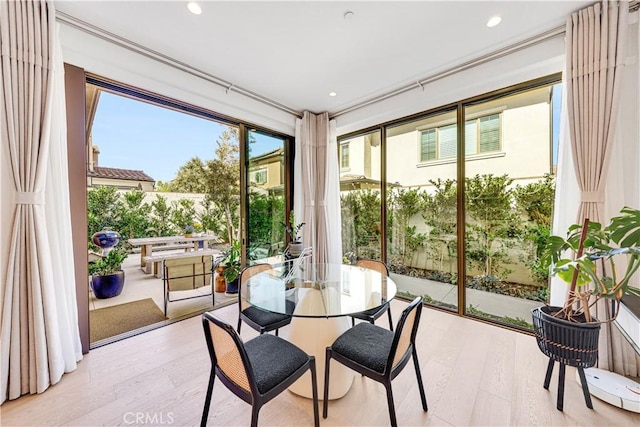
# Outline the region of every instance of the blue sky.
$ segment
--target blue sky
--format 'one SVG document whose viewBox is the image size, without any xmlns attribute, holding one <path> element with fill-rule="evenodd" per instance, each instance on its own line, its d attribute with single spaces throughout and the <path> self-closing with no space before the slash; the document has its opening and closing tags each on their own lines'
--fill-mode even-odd
<svg viewBox="0 0 640 427">
<path fill-rule="evenodd" d="M 100 148 L 99 166 L 126 169 L 142 170 L 157 181 L 168 181 L 174 178 L 178 168 L 192 158 L 197 156 L 204 161 L 215 158 L 216 140 L 226 127 L 219 123 L 106 92 L 101 92 L 93 126 L 93 143 Z M 252 145 L 252 153 L 271 151 L 282 141 L 267 137 L 258 137 L 259 147 Z"/>
</svg>

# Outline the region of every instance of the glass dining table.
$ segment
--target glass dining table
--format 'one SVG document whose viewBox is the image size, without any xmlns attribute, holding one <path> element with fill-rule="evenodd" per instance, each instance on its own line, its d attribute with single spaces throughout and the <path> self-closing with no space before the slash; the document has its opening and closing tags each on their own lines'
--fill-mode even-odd
<svg viewBox="0 0 640 427">
<path fill-rule="evenodd" d="M 287 264 L 264 271 L 250 278 L 242 288 L 240 297 L 256 307 L 275 313 L 293 315 L 291 326 L 281 331 L 283 336 L 309 354 L 315 356 L 318 379 L 319 396 L 322 396 L 324 381 L 325 349 L 351 326 L 351 320 L 348 316 L 381 306 L 395 297 L 397 288 L 392 279 L 377 271 L 362 267 L 342 264 L 320 264 L 307 262 L 293 267 Z M 337 363 L 332 362 L 329 399 L 336 399 L 345 395 L 351 386 L 354 376 L 353 371 Z M 290 387 L 290 391 L 302 396 L 311 397 L 310 375 L 306 375 Z"/>
</svg>

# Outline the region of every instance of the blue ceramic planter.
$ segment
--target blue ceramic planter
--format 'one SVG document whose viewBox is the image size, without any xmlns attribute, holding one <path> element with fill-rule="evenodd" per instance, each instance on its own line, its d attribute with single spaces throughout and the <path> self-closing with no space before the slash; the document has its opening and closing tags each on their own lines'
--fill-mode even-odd
<svg viewBox="0 0 640 427">
<path fill-rule="evenodd" d="M 92 242 L 98 246 L 103 249 L 111 248 L 118 244 L 120 237 L 119 233 L 109 230 L 103 230 L 98 232 L 97 232 L 92 235 Z"/>
<path fill-rule="evenodd" d="M 238 294 L 238 285 L 239 277 L 234 280 L 226 283 L 226 289 L 225 294 L 228 296 L 233 296 Z"/>
<path fill-rule="evenodd" d="M 101 299 L 111 298 L 120 295 L 123 289 L 125 277 L 124 271 L 120 270 L 113 274 L 101 276 L 95 275 L 92 278 L 91 285 L 96 298 Z"/>
</svg>

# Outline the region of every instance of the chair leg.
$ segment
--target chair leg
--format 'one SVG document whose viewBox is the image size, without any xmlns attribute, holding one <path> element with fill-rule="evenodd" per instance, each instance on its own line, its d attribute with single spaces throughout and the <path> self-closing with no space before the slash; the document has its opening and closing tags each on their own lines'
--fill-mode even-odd
<svg viewBox="0 0 640 427">
<path fill-rule="evenodd" d="M 279 336 L 278 333 L 279 329 L 276 329 L 275 332 L 275 336 Z"/>
<path fill-rule="evenodd" d="M 215 366 L 212 366 L 211 372 L 205 400 L 203 412 L 200 425 L 204 427 L 207 425 L 208 416 L 212 394 L 212 392 L 215 380 Z"/>
<path fill-rule="evenodd" d="M 168 298 L 166 294 L 165 293 L 164 306 L 164 316 L 167 317 L 167 312 L 168 304 L 167 300 Z"/>
<path fill-rule="evenodd" d="M 392 316 L 391 312 L 390 305 L 389 306 L 387 309 L 389 324 L 390 331 L 393 331 L 393 323 Z"/>
<path fill-rule="evenodd" d="M 424 412 L 428 411 L 427 401 L 423 385 L 417 354 L 415 347 L 413 349 L 413 357 L 417 378 L 418 385 L 422 404 Z"/>
<path fill-rule="evenodd" d="M 581 367 L 577 367 L 580 378 L 581 383 L 584 396 L 586 405 L 589 409 L 593 409 L 592 401 L 591 399 L 587 381 L 585 373 L 583 368 Z"/>
<path fill-rule="evenodd" d="M 257 427 L 258 423 L 258 418 L 259 412 L 261 408 L 260 405 L 259 405 L 254 402 L 252 408 L 251 427 Z"/>
<path fill-rule="evenodd" d="M 543 387 L 545 388 L 543 389 L 549 389 L 550 382 L 554 366 L 555 361 L 551 358 L 550 357 L 547 369 Z"/>
<path fill-rule="evenodd" d="M 312 379 L 312 392 L 314 412 L 314 426 L 319 427 L 319 415 L 318 402 L 317 379 L 315 360 L 315 357 L 312 356 L 310 359 L 310 367 Z"/>
<path fill-rule="evenodd" d="M 388 403 L 389 409 L 390 422 L 392 427 L 397 427 L 397 423 L 395 410 L 393 397 L 391 384 L 390 380 L 389 382 L 385 382 L 384 386 L 385 385 Z"/>
<path fill-rule="evenodd" d="M 328 405 L 329 383 L 329 374 L 330 362 L 332 355 L 331 348 L 329 347 L 326 349 L 325 366 L 324 390 L 323 397 L 323 418 L 327 418 L 328 412 Z"/>
<path fill-rule="evenodd" d="M 240 334 L 242 322 L 242 319 L 240 318 L 238 319 L 238 323 L 237 330 L 238 334 Z"/>
<path fill-rule="evenodd" d="M 352 321 L 352 327 L 355 326 L 355 318 L 352 317 L 351 319 Z"/>
</svg>

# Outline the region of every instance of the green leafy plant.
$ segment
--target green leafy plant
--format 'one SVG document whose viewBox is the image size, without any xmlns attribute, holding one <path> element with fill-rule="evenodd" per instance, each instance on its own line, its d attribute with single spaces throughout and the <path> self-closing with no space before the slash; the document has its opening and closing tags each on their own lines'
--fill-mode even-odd
<svg viewBox="0 0 640 427">
<path fill-rule="evenodd" d="M 292 243 L 300 243 L 301 237 L 299 234 L 302 228 L 305 224 L 304 222 L 296 224 L 295 219 L 295 215 L 293 210 L 291 210 L 289 216 L 289 223 L 281 223 L 285 229 L 285 230 L 290 237 Z"/>
<path fill-rule="evenodd" d="M 630 280 L 640 268 L 640 210 L 626 207 L 621 210 L 621 215 L 612 218 L 609 224 L 604 227 L 599 223 L 586 221 L 583 225 L 575 224 L 569 227 L 566 238 L 551 235 L 542 259 L 545 265 L 554 265 L 553 272 L 564 281 L 571 284 L 564 306 L 559 315 L 570 320 L 583 313 L 587 322 L 594 321 L 590 310 L 600 298 L 611 299 L 614 303 L 614 319 L 621 299 L 626 294 L 640 295 L 640 289 L 630 286 Z M 569 251 L 573 251 L 577 254 L 575 259 L 563 257 Z"/>
<path fill-rule="evenodd" d="M 214 264 L 213 269 L 222 268 L 222 274 L 227 283 L 233 282 L 239 275 L 241 268 L 241 246 L 240 241 L 234 241 L 228 250 L 222 251 L 222 255 Z"/>
<path fill-rule="evenodd" d="M 89 263 L 89 274 L 93 276 L 104 276 L 113 274 L 120 270 L 123 262 L 128 255 L 127 249 L 123 246 L 119 245 L 111 249 L 105 257 Z"/>
</svg>

